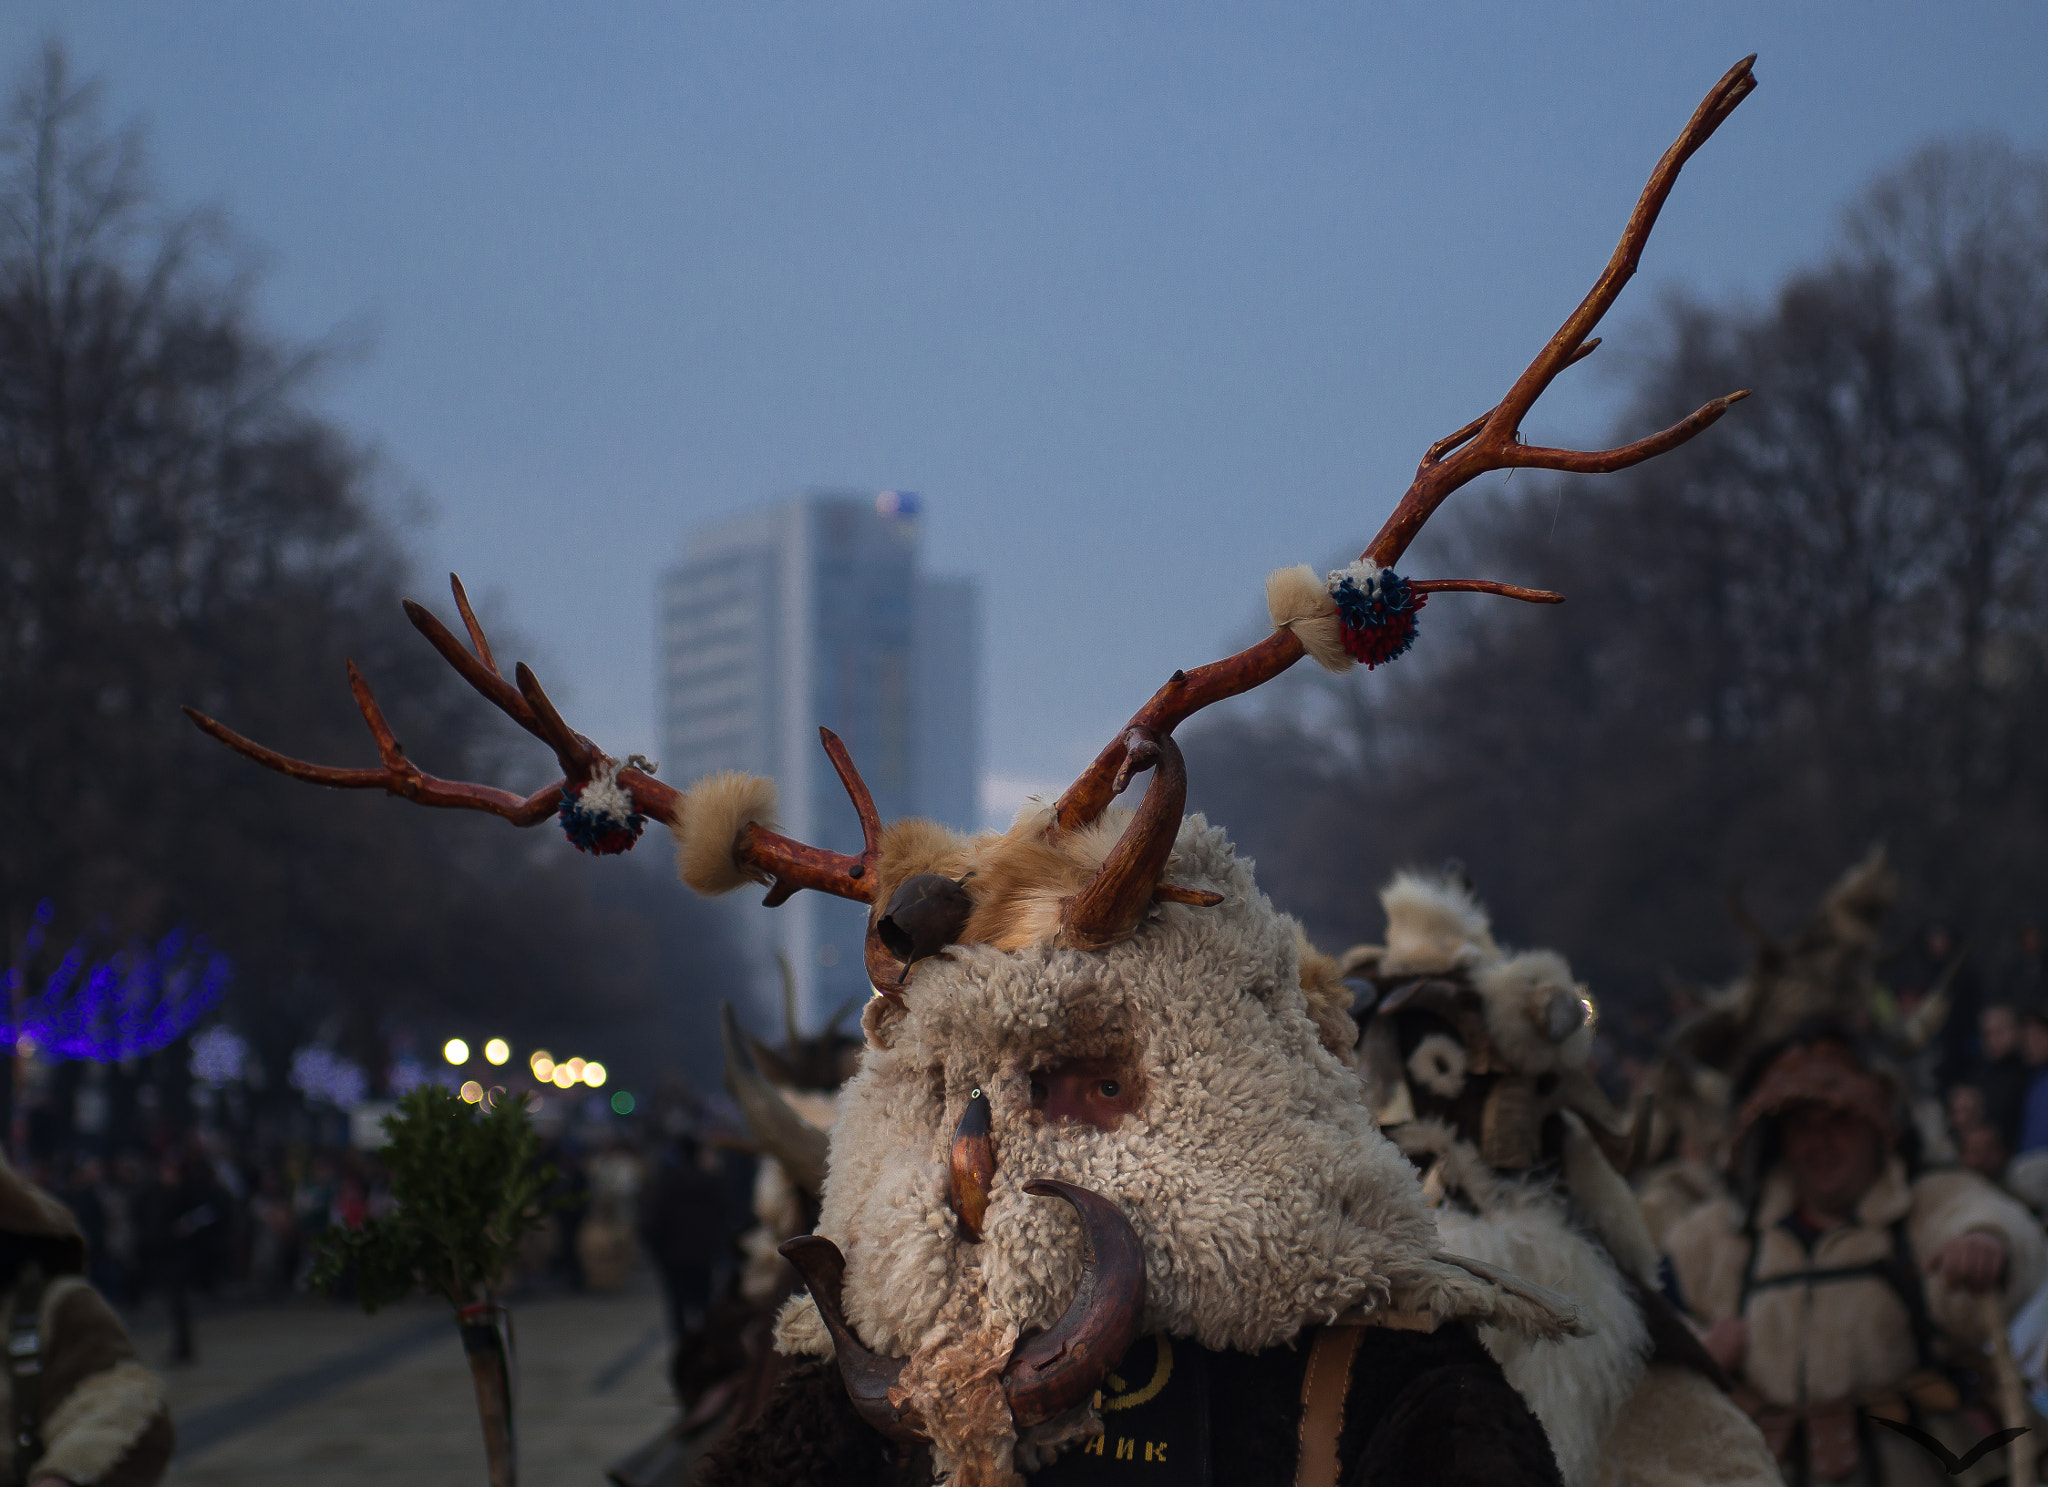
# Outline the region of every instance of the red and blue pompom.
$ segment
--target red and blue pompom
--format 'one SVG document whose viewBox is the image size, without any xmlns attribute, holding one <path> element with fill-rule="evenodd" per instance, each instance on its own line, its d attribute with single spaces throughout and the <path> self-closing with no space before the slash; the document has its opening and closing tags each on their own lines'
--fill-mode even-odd
<svg viewBox="0 0 2048 1487">
<path fill-rule="evenodd" d="M 578 850 L 595 855 L 615 855 L 631 850 L 641 835 L 646 818 L 634 808 L 631 795 L 616 783 L 616 768 L 595 775 L 580 787 L 565 787 L 558 816 L 570 843 Z"/>
<path fill-rule="evenodd" d="M 1347 653 L 1370 669 L 1399 657 L 1411 647 L 1417 634 L 1417 617 L 1428 596 L 1390 569 L 1379 569 L 1363 562 L 1330 575 L 1328 590 L 1337 608 L 1341 643 Z"/>
</svg>

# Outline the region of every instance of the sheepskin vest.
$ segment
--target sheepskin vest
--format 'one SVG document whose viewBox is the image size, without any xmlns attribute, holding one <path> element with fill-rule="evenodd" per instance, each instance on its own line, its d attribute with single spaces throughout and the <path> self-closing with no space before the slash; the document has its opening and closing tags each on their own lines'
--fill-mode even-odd
<svg viewBox="0 0 2048 1487">
<path fill-rule="evenodd" d="M 1809 1271 L 1850 1270 L 1887 1263 L 1894 1251 L 1893 1226 L 1902 1222 L 1916 1268 L 1950 1239 L 1971 1231 L 1992 1232 L 2005 1243 L 2008 1259 L 2004 1288 L 2007 1315 L 2039 1287 L 2048 1269 L 2041 1227 L 2024 1208 L 1974 1173 L 1958 1170 L 1930 1172 L 1910 1182 L 1896 1157 L 1859 1205 L 1852 1220 L 1818 1237 L 1810 1253 L 1784 1222 L 1796 1204 L 1790 1176 L 1781 1170 L 1770 1175 L 1752 1222 L 1758 1251 L 1751 1270 L 1752 1230 L 1734 1203 L 1715 1201 L 1681 1222 L 1669 1235 L 1669 1253 L 1687 1305 L 1704 1324 L 1741 1313 L 1748 1322 L 1748 1349 L 1741 1368 L 1743 1381 L 1773 1404 L 1793 1405 L 1874 1395 L 1898 1383 L 1920 1365 L 1913 1318 L 1897 1287 L 1873 1272 L 1822 1282 L 1787 1284 L 1787 1279 Z M 1937 1352 L 1961 1357 L 1985 1340 L 1975 1300 L 1948 1287 L 1939 1276 L 1924 1276 L 1923 1287 Z M 1752 1275 L 1746 1304 L 1743 1299 L 1745 1271 Z"/>
<path fill-rule="evenodd" d="M 1682 1221 L 1669 1234 L 1668 1251 L 1684 1300 L 1703 1325 L 1739 1313 L 1749 1325 L 1740 1381 L 1768 1407 L 1797 1411 L 1882 1398 L 1924 1366 L 1911 1291 L 1880 1272 L 1894 1260 L 1901 1235 L 1924 1302 L 1927 1363 L 1978 1363 L 1986 1334 L 1980 1301 L 1923 1272 L 1925 1260 L 1949 1240 L 1968 1232 L 1993 1232 L 2008 1252 L 2001 1307 L 2007 1317 L 2042 1284 L 2048 1261 L 2041 1228 L 2024 1208 L 1972 1172 L 1948 1169 L 1910 1180 L 1895 1157 L 1848 1222 L 1816 1238 L 1810 1250 L 1785 1222 L 1796 1206 L 1792 1182 L 1782 1167 L 1770 1174 L 1751 1220 L 1732 1201 L 1715 1200 Z M 1888 1487 L 1948 1481 L 1927 1454 L 1887 1433 L 1863 1431 L 1863 1455 L 1875 1451 Z M 1921 1423 L 1960 1453 L 1982 1432 L 1954 1413 L 1935 1409 Z M 1801 1279 L 1810 1272 L 1848 1272 L 1827 1278 Z M 1802 1449 L 1796 1435 L 1788 1447 L 1796 1458 Z"/>
<path fill-rule="evenodd" d="M 157 1377 L 136 1360 L 133 1347 L 114 1312 L 88 1283 L 76 1276 L 61 1276 L 45 1284 L 38 1315 L 42 1361 L 36 1408 L 43 1451 L 33 1464 L 31 1476 L 56 1476 L 84 1487 L 150 1487 L 161 1478 L 172 1452 L 174 1436 Z M 0 1482 L 14 1479 L 13 1441 L 0 1439 Z M 8 1374 L 0 1371 L 0 1419 L 11 1415 L 13 1401 Z M 12 1317 L 16 1287 L 10 1285 L 0 1303 Z"/>
</svg>

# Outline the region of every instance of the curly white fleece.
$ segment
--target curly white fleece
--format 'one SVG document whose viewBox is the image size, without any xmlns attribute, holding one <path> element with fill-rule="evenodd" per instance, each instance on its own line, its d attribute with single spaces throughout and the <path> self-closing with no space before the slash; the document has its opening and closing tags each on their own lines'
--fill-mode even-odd
<svg viewBox="0 0 2048 1487">
<path fill-rule="evenodd" d="M 1591 1487 L 1599 1471 L 1602 1448 L 1642 1378 L 1651 1347 L 1645 1322 L 1613 1259 L 1601 1245 L 1571 1222 L 1563 1196 L 1552 1183 L 1503 1180 L 1484 1164 L 1475 1150 L 1437 1122 L 1415 1122 L 1396 1131 L 1396 1138 L 1414 1158 L 1442 1162 L 1444 1184 L 1453 1201 L 1436 1212 L 1444 1248 L 1503 1267 L 1573 1299 L 1591 1326 L 1588 1336 L 1540 1341 L 1489 1326 L 1480 1328 L 1480 1338 L 1545 1427 L 1567 1487 Z"/>
<path fill-rule="evenodd" d="M 59 1477 L 68 1482 L 94 1483 L 115 1468 L 165 1406 L 161 1386 L 155 1375 L 136 1361 L 124 1361 L 82 1380 L 45 1422 L 44 1433 L 49 1446 L 36 1465 L 36 1474 Z"/>
<path fill-rule="evenodd" d="M 1224 894 L 1220 908 L 1162 906 L 1133 938 L 1098 954 L 1051 948 L 958 947 L 916 968 L 900 1004 L 871 1003 L 862 1068 L 843 1094 L 818 1229 L 845 1252 L 847 1320 L 872 1349 L 913 1356 L 908 1385 L 926 1413 L 943 1470 L 966 1460 L 962 1480 L 1008 1481 L 1011 1441 L 987 1439 L 990 1412 L 970 1400 L 1022 1331 L 1049 1326 L 1067 1306 L 1079 1279 L 1078 1224 L 1064 1204 L 1020 1191 L 1032 1177 L 1064 1178 L 1113 1199 L 1141 1236 L 1147 1267 L 1146 1329 L 1193 1337 L 1211 1348 L 1262 1349 L 1355 1306 L 1393 1305 L 1554 1333 L 1558 1316 L 1437 1259 L 1434 1230 L 1413 1169 L 1373 1124 L 1357 1076 L 1321 1046 L 1298 979 L 1296 926 L 1260 893 L 1223 833 L 1195 816 L 1182 823 L 1167 880 Z M 1079 1125 L 1046 1126 L 1029 1108 L 1029 1073 L 1048 1061 L 1113 1052 L 1130 1057 L 1143 1088 L 1141 1109 L 1110 1133 Z M 961 1241 L 946 1199 L 949 1138 L 976 1088 L 989 1095 L 998 1168 L 981 1245 Z M 790 1351 L 830 1352 L 813 1308 L 800 1301 L 784 1315 L 780 1343 Z"/>
</svg>

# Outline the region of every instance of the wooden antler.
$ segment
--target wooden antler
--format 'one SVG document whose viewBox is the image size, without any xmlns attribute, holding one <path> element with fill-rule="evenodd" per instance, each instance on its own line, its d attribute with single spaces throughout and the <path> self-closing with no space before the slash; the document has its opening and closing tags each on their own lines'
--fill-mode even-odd
<svg viewBox="0 0 2048 1487">
<path fill-rule="evenodd" d="M 1520 444 L 1520 421 L 1562 370 L 1590 353 L 1599 342 L 1587 339 L 1637 270 L 1644 246 L 1683 165 L 1755 87 L 1753 54 L 1732 67 L 1701 102 L 1681 134 L 1659 162 L 1641 194 L 1614 254 L 1592 289 L 1495 408 L 1429 449 L 1419 466 L 1414 481 L 1363 556 L 1384 567 L 1398 561 L 1428 519 L 1451 493 L 1483 472 L 1505 468 L 1538 468 L 1580 473 L 1611 473 L 1672 450 L 1703 431 L 1749 394 L 1745 389 L 1714 400 L 1670 428 L 1620 448 L 1586 453 Z"/>
<path fill-rule="evenodd" d="M 378 745 L 380 768 L 350 768 L 310 764 L 257 744 L 189 706 L 182 710 L 202 731 L 258 764 L 295 779 L 342 789 L 379 788 L 422 805 L 483 811 L 528 828 L 559 812 L 566 793 L 576 793 L 608 768 L 639 814 L 669 821 L 677 808 L 679 793 L 634 765 L 619 767 L 592 742 L 568 726 L 524 663 L 515 667 L 516 687 L 500 673 L 459 578 L 451 573 L 451 589 L 476 652 L 472 654 L 427 609 L 410 600 L 403 601 L 408 618 L 471 686 L 554 752 L 565 777 L 526 798 L 493 786 L 444 780 L 421 771 L 406 756 L 354 661 L 347 663 L 351 691 Z"/>
<path fill-rule="evenodd" d="M 1590 354 L 1600 343 L 1590 335 L 1637 269 L 1644 246 L 1682 167 L 1756 85 L 1752 54 L 1731 68 L 1707 95 L 1649 177 L 1614 254 L 1589 293 L 1495 407 L 1428 448 L 1410 486 L 1360 559 L 1387 568 L 1399 560 L 1430 517 L 1454 491 L 1487 471 L 1522 467 L 1601 474 L 1624 469 L 1676 448 L 1703 431 L 1749 394 L 1742 390 L 1715 400 L 1668 429 L 1617 449 L 1581 452 L 1520 444 L 1519 423 L 1561 371 Z M 1093 821 L 1114 796 L 1130 735 L 1164 737 L 1194 712 L 1268 682 L 1302 658 L 1305 648 L 1292 629 L 1281 629 L 1244 651 L 1192 671 L 1176 671 L 1058 800 L 1053 830 L 1064 831 Z M 1561 595 L 1479 580 L 1424 580 L 1411 583 L 1414 590 L 1486 592 L 1530 602 L 1560 603 Z"/>
<path fill-rule="evenodd" d="M 502 674 L 458 576 L 450 574 L 451 588 L 474 650 L 464 646 L 428 609 L 410 600 L 402 601 L 408 618 L 451 666 L 480 694 L 554 751 L 564 778 L 525 798 L 493 786 L 439 779 L 418 769 L 405 755 L 359 669 L 348 661 L 350 688 L 377 744 L 382 763 L 377 769 L 314 765 L 260 745 L 191 707 L 182 709 L 201 730 L 254 762 L 295 779 L 342 789 L 378 788 L 421 805 L 479 810 L 527 828 L 564 811 L 565 798 L 580 796 L 593 779 L 607 778 L 628 795 L 634 815 L 679 824 L 686 797 L 642 768 L 637 758 L 622 766 L 565 722 L 530 669 L 520 662 L 510 682 Z M 777 906 L 802 887 L 864 902 L 871 899 L 882 831 L 872 796 L 838 736 L 821 727 L 822 742 L 861 819 L 863 851 L 855 856 L 813 847 L 749 822 L 732 846 L 736 863 L 771 889 L 764 902 Z M 602 853 L 629 850 L 641 828 L 634 822 L 605 822 L 599 833 L 570 829 L 571 840 L 582 849 Z"/>
<path fill-rule="evenodd" d="M 874 870 L 880 855 L 881 822 L 874 801 L 842 741 L 831 730 L 819 727 L 821 741 L 859 816 L 864 840 L 863 851 L 856 856 L 813 847 L 751 822 L 743 828 L 734 846 L 734 859 L 771 886 L 763 905 L 777 907 L 799 889 L 810 889 L 861 902 L 871 902 L 878 878 Z"/>
</svg>

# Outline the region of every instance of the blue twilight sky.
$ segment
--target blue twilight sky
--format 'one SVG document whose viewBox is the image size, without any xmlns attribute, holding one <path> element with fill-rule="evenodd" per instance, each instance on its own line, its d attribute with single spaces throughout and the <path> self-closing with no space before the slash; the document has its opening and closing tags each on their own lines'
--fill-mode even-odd
<svg viewBox="0 0 2048 1487">
<path fill-rule="evenodd" d="M 653 750 L 653 580 L 689 526 L 797 486 L 843 484 L 920 490 L 934 565 L 982 578 L 988 615 L 987 763 L 996 796 L 1065 782 L 1160 680 L 1247 635 L 1270 567 L 1359 549 L 1402 489 L 1423 446 L 1494 399 L 1593 280 L 1649 168 L 1712 81 L 1752 49 L 1762 86 L 1685 173 L 1632 290 L 1605 329 L 1615 352 L 1663 285 L 1754 296 L 1825 247 L 1838 208 L 1871 173 L 1932 134 L 1990 128 L 2048 150 L 2048 7 L 2036 0 L 1924 3 L 1064 3 L 442 4 L 18 0 L 0 12 L 0 59 L 18 72 L 48 35 L 107 83 L 111 113 L 143 121 L 169 199 L 221 204 L 266 263 L 265 312 L 295 336 L 367 330 L 371 352 L 324 383 L 322 405 L 385 453 L 397 488 L 426 496 L 421 596 L 447 607 L 436 573 L 457 567 L 582 727 L 616 754 Z M 1591 366 L 1569 377 L 1528 424 L 1541 442 L 1592 437 L 1605 425 L 1614 390 Z"/>
</svg>

